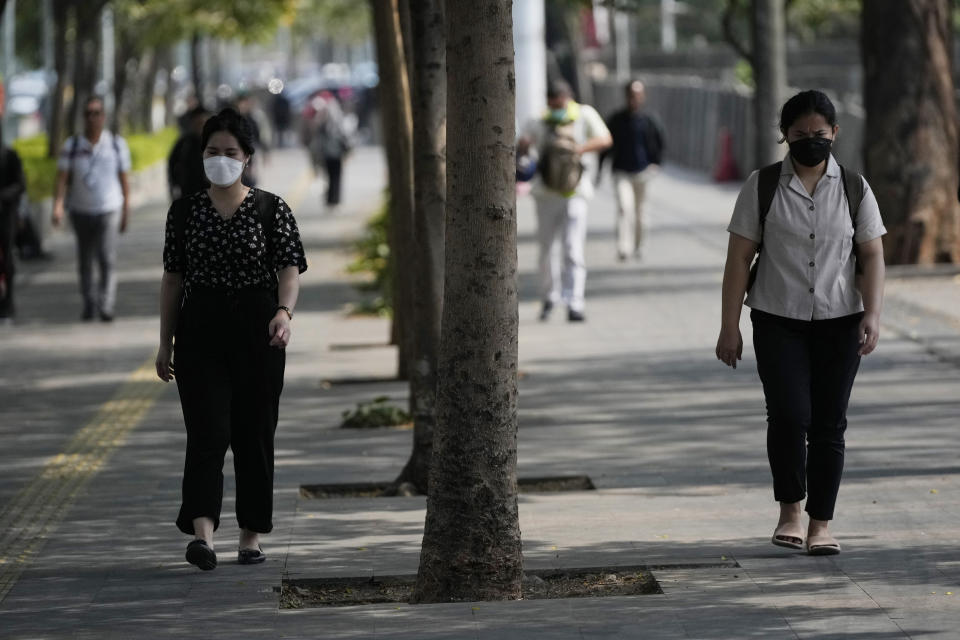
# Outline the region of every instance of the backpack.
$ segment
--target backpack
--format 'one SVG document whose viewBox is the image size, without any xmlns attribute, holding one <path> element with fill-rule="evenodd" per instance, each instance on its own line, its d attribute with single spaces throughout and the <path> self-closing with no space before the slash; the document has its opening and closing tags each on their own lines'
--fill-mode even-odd
<svg viewBox="0 0 960 640">
<path fill-rule="evenodd" d="M 266 248 L 267 259 L 272 263 L 274 250 L 272 236 L 274 231 L 276 212 L 279 205 L 279 197 L 257 188 L 254 195 L 258 219 L 263 229 Z M 190 212 L 189 197 L 183 197 L 173 201 L 172 210 L 175 240 L 185 258 L 186 229 Z M 275 269 L 271 268 L 271 272 L 274 276 L 274 284 L 278 282 Z M 268 198 L 272 198 L 272 202 L 268 202 Z"/>
<path fill-rule="evenodd" d="M 777 162 L 759 169 L 757 188 L 761 238 L 758 244 L 756 257 L 751 267 L 747 288 L 748 293 L 755 282 L 761 252 L 763 245 L 763 234 L 766 218 L 779 185 L 779 179 L 781 174 L 782 162 Z M 854 230 L 856 230 L 856 216 L 864 196 L 864 190 L 862 178 L 858 172 L 847 172 L 843 166 L 839 164 L 844 192 L 848 206 L 848 210 Z M 862 272 L 859 262 L 855 261 L 857 275 Z M 856 259 L 856 245 L 854 242 L 853 255 Z"/>
<path fill-rule="evenodd" d="M 579 183 L 584 170 L 580 155 L 577 151 L 577 144 L 574 133 L 576 119 L 557 123 L 545 119 L 545 124 L 549 129 L 546 141 L 541 151 L 538 166 L 544 185 L 563 194 L 569 194 L 575 191 Z"/>
</svg>

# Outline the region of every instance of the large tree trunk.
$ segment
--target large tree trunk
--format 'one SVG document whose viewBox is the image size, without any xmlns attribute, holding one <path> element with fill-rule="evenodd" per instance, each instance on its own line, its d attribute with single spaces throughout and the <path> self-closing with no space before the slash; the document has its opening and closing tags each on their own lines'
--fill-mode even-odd
<svg viewBox="0 0 960 640">
<path fill-rule="evenodd" d="M 398 378 L 408 379 L 412 347 L 411 331 L 412 267 L 410 259 L 413 201 L 412 121 L 410 101 L 410 93 L 399 12 L 398 0 L 371 0 L 373 12 L 380 82 L 378 89 L 388 167 L 390 194 L 390 226 L 388 235 L 393 282 L 394 336 L 398 349 Z"/>
<path fill-rule="evenodd" d="M 174 111 L 174 106 L 176 94 L 176 83 L 173 77 L 173 71 L 176 66 L 175 59 L 172 47 L 166 46 L 157 54 L 162 56 L 162 63 L 166 76 L 166 88 L 164 98 L 164 110 L 165 126 L 173 126 L 176 122 Z"/>
<path fill-rule="evenodd" d="M 144 53 L 148 58 L 145 68 L 140 75 L 140 85 L 138 93 L 139 100 L 137 106 L 136 122 L 139 129 L 145 132 L 152 133 L 153 129 L 152 115 L 153 111 L 154 94 L 160 62 L 158 52 L 155 50 Z M 141 68 L 144 60 L 141 60 Z"/>
<path fill-rule="evenodd" d="M 56 81 L 51 98 L 48 127 L 48 157 L 56 157 L 63 139 L 64 123 L 64 95 L 67 82 L 68 69 L 67 64 L 67 52 L 68 0 L 54 0 L 53 5 L 54 33 L 54 68 L 56 75 Z"/>
<path fill-rule="evenodd" d="M 119 133 L 125 130 L 130 120 L 127 116 L 127 107 L 126 100 L 129 76 L 128 69 L 128 63 L 134 54 L 134 44 L 121 28 L 118 33 L 116 53 L 114 63 L 114 107 L 111 126 L 112 130 Z"/>
<path fill-rule="evenodd" d="M 75 6 L 76 18 L 76 30 L 74 44 L 74 62 L 73 85 L 74 93 L 68 117 L 70 131 L 79 132 L 83 130 L 83 121 L 82 108 L 87 99 L 93 95 L 97 79 L 101 45 L 101 22 L 100 17 L 105 1 L 79 3 Z"/>
<path fill-rule="evenodd" d="M 758 168 L 781 160 L 783 153 L 777 141 L 780 137 L 778 130 L 779 111 L 787 92 L 784 0 L 754 0 L 752 4 L 752 39 L 753 43 L 751 59 L 755 82 L 755 161 Z"/>
<path fill-rule="evenodd" d="M 204 105 L 204 83 L 202 59 L 202 48 L 203 40 L 200 32 L 195 32 L 191 38 L 190 52 L 191 72 L 191 78 L 194 90 L 194 95 L 200 105 Z"/>
<path fill-rule="evenodd" d="M 443 283 L 446 182 L 446 53 L 443 0 L 410 0 L 412 28 L 412 90 L 415 196 L 413 246 L 412 254 L 417 294 L 413 301 L 413 322 L 414 356 L 410 374 L 410 394 L 414 428 L 413 449 L 409 460 L 394 484 L 412 483 L 418 493 L 427 493 L 434 430 L 436 421 L 437 360 L 440 341 Z"/>
<path fill-rule="evenodd" d="M 951 3 L 946 0 L 871 0 L 863 6 L 861 41 L 864 70 L 865 130 L 877 134 L 868 137 L 865 145 L 866 175 L 876 196 L 889 233 L 884 240 L 886 261 L 896 264 L 946 262 L 960 262 L 960 210 L 957 199 L 958 132 L 951 64 Z"/>
<path fill-rule="evenodd" d="M 425 527 L 418 576 L 412 600 L 419 603 L 520 598 L 521 594 L 522 560 L 516 484 L 517 390 L 517 336 L 518 328 L 515 167 L 515 84 L 511 2 L 464 2 L 453 0 L 446 4 L 447 44 L 448 181 L 444 295 L 438 375 L 438 412 Z"/>
</svg>

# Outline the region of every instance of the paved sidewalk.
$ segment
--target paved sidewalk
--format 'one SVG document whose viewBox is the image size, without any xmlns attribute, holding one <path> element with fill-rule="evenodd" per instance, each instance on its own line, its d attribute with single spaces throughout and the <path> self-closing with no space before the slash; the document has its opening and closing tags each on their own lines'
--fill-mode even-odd
<svg viewBox="0 0 960 640">
<path fill-rule="evenodd" d="M 279 610 L 277 588 L 283 579 L 415 574 L 424 514 L 424 498 L 313 500 L 298 497 L 299 484 L 392 480 L 406 460 L 412 434 L 400 430 L 344 431 L 336 428 L 342 411 L 381 394 L 402 404 L 406 387 L 397 382 L 349 383 L 349 379 L 387 379 L 395 372 L 395 351 L 386 344 L 387 321 L 345 316 L 343 306 L 357 298 L 342 268 L 349 258 L 343 247 L 380 199 L 384 170 L 378 150 L 360 149 L 346 169 L 346 203 L 339 216 L 321 214 L 319 187 L 304 179 L 305 157 L 293 151 L 274 154 L 263 185 L 284 195 L 295 209 L 310 257 L 291 343 L 278 437 L 275 530 L 265 541 L 266 565 L 246 568 L 233 564 L 232 473 L 228 477 L 218 549 L 224 561 L 215 572 L 201 573 L 181 560 L 186 540 L 174 527 L 185 438 L 175 389 L 133 374 L 154 354 L 163 206 L 143 207 L 123 245 L 119 319 L 113 326 L 80 324 L 71 245 L 67 236 L 57 241 L 55 261 L 34 269 L 20 289 L 23 325 L 0 331 L 0 511 L 4 515 L 31 489 L 41 506 L 19 513 L 47 518 L 30 550 L 29 561 L 0 605 L 0 638 L 143 638 L 175 636 L 230 638 L 815 638 L 957 638 L 960 625 L 960 477 L 955 436 L 960 407 L 960 362 L 951 351 L 960 341 L 960 282 L 952 275 L 896 278 L 888 285 L 888 314 L 879 350 L 864 361 L 851 404 L 846 471 L 834 530 L 845 550 L 834 558 L 811 558 L 768 543 L 776 518 L 764 448 L 763 400 L 749 344 L 740 369 L 728 370 L 714 359 L 726 225 L 737 187 L 714 185 L 698 175 L 671 168 L 651 186 L 649 239 L 643 263 L 615 262 L 612 200 L 605 184 L 591 212 L 587 324 L 538 323 L 532 202 L 520 201 L 521 328 L 520 476 L 588 474 L 598 491 L 523 495 L 519 502 L 527 569 L 651 564 L 664 594 L 639 597 Z M 80 457 L 60 470 L 79 480 L 55 496 L 37 483 L 54 456 L 70 449 Z M 14 540 L 32 524 L 0 514 L 0 534 Z M 137 402 L 118 402 L 118 389 Z"/>
</svg>

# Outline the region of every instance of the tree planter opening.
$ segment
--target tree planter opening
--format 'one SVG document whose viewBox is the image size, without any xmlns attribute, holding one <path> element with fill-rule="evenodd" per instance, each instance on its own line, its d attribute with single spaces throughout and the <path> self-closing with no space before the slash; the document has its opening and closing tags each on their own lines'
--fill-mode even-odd
<svg viewBox="0 0 960 640">
<path fill-rule="evenodd" d="M 522 584 L 523 600 L 663 594 L 650 568 L 642 566 L 535 570 L 525 571 Z M 409 601 L 416 578 L 414 575 L 367 578 L 341 578 L 284 580 L 281 588 L 280 607 L 284 609 L 349 606 L 390 603 L 405 603 Z"/>
<path fill-rule="evenodd" d="M 360 483 L 324 484 L 300 485 L 300 496 L 307 498 L 325 499 L 330 498 L 355 498 L 400 497 L 407 495 L 402 492 L 398 494 L 384 492 L 391 488 L 393 484 L 386 482 L 368 482 Z M 573 476 L 537 477 L 518 479 L 518 489 L 520 493 L 536 493 L 582 491 L 591 491 L 596 489 L 589 476 L 583 475 Z"/>
</svg>

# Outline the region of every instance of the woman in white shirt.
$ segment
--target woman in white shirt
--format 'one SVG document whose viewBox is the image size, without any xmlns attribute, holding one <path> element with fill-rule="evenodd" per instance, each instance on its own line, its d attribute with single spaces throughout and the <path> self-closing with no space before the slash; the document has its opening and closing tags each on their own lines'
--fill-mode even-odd
<svg viewBox="0 0 960 640">
<path fill-rule="evenodd" d="M 722 325 L 716 349 L 717 358 L 735 369 L 743 345 L 739 324 L 742 303 L 750 307 L 755 351 L 767 407 L 767 450 L 774 482 L 774 497 L 780 504 L 780 518 L 771 540 L 775 545 L 805 550 L 812 555 L 839 554 L 840 546 L 827 529 L 833 515 L 843 467 L 847 404 L 861 357 L 872 352 L 878 343 L 884 276 L 882 237 L 885 232 L 875 197 L 864 179 L 838 166 L 830 151 L 839 129 L 833 103 L 820 91 L 804 91 L 791 98 L 781 109 L 780 130 L 790 149 L 778 169 L 755 171 L 741 189 L 728 230 L 730 234 L 722 291 Z M 803 498 L 810 520 L 805 531 L 801 522 Z M 765 218 L 761 215 L 763 194 L 771 195 Z M 755 280 L 751 276 L 751 263 L 761 247 L 755 268 Z M 774 180 L 765 189 L 763 173 Z"/>
</svg>

